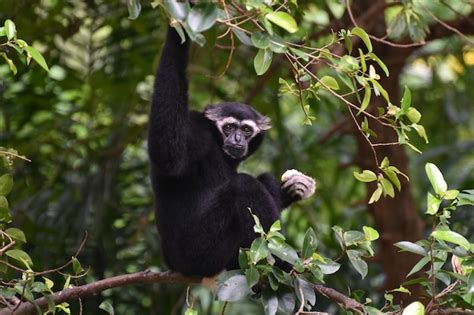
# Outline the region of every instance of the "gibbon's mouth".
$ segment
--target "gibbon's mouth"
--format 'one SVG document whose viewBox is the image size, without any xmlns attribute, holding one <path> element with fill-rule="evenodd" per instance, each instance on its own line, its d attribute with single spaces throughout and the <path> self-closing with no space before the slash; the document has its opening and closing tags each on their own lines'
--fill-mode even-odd
<svg viewBox="0 0 474 315">
<path fill-rule="evenodd" d="M 228 154 L 231 158 L 235 159 L 239 159 L 245 156 L 246 152 L 246 148 L 247 147 L 238 145 L 239 146 L 229 145 L 224 145 L 223 148 L 224 152 Z"/>
</svg>

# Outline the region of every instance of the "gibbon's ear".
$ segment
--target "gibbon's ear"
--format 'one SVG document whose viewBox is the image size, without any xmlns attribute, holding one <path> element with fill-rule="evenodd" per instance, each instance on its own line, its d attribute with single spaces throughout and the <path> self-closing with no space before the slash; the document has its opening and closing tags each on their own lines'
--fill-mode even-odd
<svg viewBox="0 0 474 315">
<path fill-rule="evenodd" d="M 210 105 L 205 108 L 204 113 L 205 117 L 212 121 L 218 121 L 221 117 L 221 108 L 218 106 L 214 105 Z"/>
<path fill-rule="evenodd" d="M 262 130 L 267 130 L 271 128 L 271 119 L 269 117 L 263 116 L 256 122 L 259 129 Z"/>
</svg>

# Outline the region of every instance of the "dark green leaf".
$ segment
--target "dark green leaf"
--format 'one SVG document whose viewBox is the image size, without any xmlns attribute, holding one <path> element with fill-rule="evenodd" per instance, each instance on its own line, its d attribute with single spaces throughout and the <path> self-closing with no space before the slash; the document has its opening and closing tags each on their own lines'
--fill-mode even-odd
<svg viewBox="0 0 474 315">
<path fill-rule="evenodd" d="M 304 301 L 308 303 L 308 304 L 312 306 L 315 305 L 316 301 L 316 296 L 314 290 L 313 285 L 305 280 L 297 277 L 296 282 L 296 289 L 297 287 L 296 293 L 297 293 L 300 300 L 300 301 L 303 300 L 301 296 L 300 290 L 300 288 L 303 293 Z"/>
<path fill-rule="evenodd" d="M 314 253 L 317 248 L 318 243 L 316 235 L 313 229 L 309 228 L 306 232 L 303 243 L 302 254 L 303 258 L 306 259 L 310 257 Z"/>
<path fill-rule="evenodd" d="M 251 40 L 249 36 L 244 32 L 238 29 L 233 28 L 232 30 L 233 32 L 237 37 L 244 45 L 251 46 L 253 45 Z"/>
<path fill-rule="evenodd" d="M 251 265 L 249 269 L 246 270 L 246 278 L 248 287 L 251 288 L 256 284 L 258 283 L 260 275 L 257 269 L 254 265 Z"/>
<path fill-rule="evenodd" d="M 286 293 L 282 294 L 278 294 L 278 304 L 279 308 L 283 313 L 287 314 L 291 314 L 294 312 L 295 304 L 295 296 L 291 293 Z"/>
<path fill-rule="evenodd" d="M 269 49 L 259 49 L 258 53 L 254 59 L 254 67 L 257 75 L 261 75 L 263 74 L 267 71 L 271 64 L 273 52 Z"/>
<path fill-rule="evenodd" d="M 5 175 L 0 176 L 0 196 L 5 196 L 9 194 L 13 186 L 13 180 L 12 175 L 8 174 L 3 174 Z"/>
<path fill-rule="evenodd" d="M 250 258 L 251 262 L 255 264 L 266 257 L 268 254 L 268 250 L 267 245 L 264 239 L 260 237 L 255 239 L 252 243 L 250 250 Z"/>
<path fill-rule="evenodd" d="M 99 305 L 99 309 L 101 309 L 108 313 L 110 315 L 114 315 L 114 309 L 112 305 L 109 301 L 104 301 Z"/>
<path fill-rule="evenodd" d="M 356 114 L 360 114 L 361 112 L 366 110 L 370 102 L 371 96 L 371 89 L 369 85 L 365 85 L 364 88 L 364 95 L 363 100 L 360 107 L 359 112 Z"/>
<path fill-rule="evenodd" d="M 321 262 L 317 262 L 316 265 L 320 268 L 322 273 L 326 275 L 328 274 L 332 274 L 338 271 L 339 270 L 341 265 L 335 262 L 328 259 L 327 260 L 327 261 L 323 263 Z"/>
<path fill-rule="evenodd" d="M 3 196 L 0 196 L 0 222 L 7 222 L 10 220 L 10 216 L 9 207 L 7 199 Z"/>
<path fill-rule="evenodd" d="M 365 240 L 365 235 L 361 232 L 352 230 L 344 233 L 344 238 L 346 246 L 354 245 Z"/>
<path fill-rule="evenodd" d="M 361 276 L 363 279 L 367 274 L 368 270 L 368 266 L 366 262 L 361 258 L 361 252 L 356 250 L 348 250 L 347 253 L 349 259 L 351 263 L 356 270 Z"/>
<path fill-rule="evenodd" d="M 200 33 L 210 28 L 214 25 L 216 21 L 219 16 L 219 10 L 217 6 L 211 2 L 207 4 L 194 6 L 189 13 L 187 19 L 189 25 L 192 30 L 197 33 Z"/>
<path fill-rule="evenodd" d="M 407 275 L 407 277 L 411 276 L 411 275 L 416 273 L 422 269 L 430 260 L 431 258 L 428 256 L 426 256 L 421 259 L 418 262 Z"/>
<path fill-rule="evenodd" d="M 242 299 L 250 293 L 250 290 L 247 285 L 247 281 L 245 275 L 236 275 L 228 279 L 218 287 L 217 296 L 220 301 L 229 301 L 227 302 L 237 301 Z"/>
<path fill-rule="evenodd" d="M 289 263 L 294 265 L 298 260 L 299 259 L 297 254 L 295 250 L 287 244 L 284 242 L 280 240 L 270 239 L 269 241 L 268 248 L 272 254 Z"/>
<path fill-rule="evenodd" d="M 188 15 L 190 8 L 188 1 L 165 0 L 164 0 L 163 2 L 164 6 L 171 16 L 176 19 L 180 21 L 185 21 Z"/>
<path fill-rule="evenodd" d="M 254 31 L 251 35 L 251 41 L 254 47 L 255 46 L 256 48 L 263 49 L 267 48 L 270 46 L 270 42 L 271 40 L 268 34 L 262 32 L 256 31 Z"/>
</svg>

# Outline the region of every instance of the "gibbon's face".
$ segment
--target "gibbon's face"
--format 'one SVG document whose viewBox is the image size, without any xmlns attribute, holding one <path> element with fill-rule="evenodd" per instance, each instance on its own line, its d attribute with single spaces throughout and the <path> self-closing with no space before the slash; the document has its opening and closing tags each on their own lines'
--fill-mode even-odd
<svg viewBox="0 0 474 315">
<path fill-rule="evenodd" d="M 233 159 L 240 159 L 246 156 L 248 152 L 248 145 L 252 138 L 257 135 L 260 131 L 257 125 L 254 121 L 246 119 L 242 120 L 239 120 L 233 117 L 226 117 L 216 122 L 216 124 L 223 137 L 224 142 L 223 145 L 223 151 Z"/>
<path fill-rule="evenodd" d="M 226 103 L 207 107 L 204 113 L 209 120 L 213 121 L 222 136 L 223 142 L 222 148 L 225 154 L 234 159 L 240 160 L 247 156 L 249 152 L 249 145 L 252 139 L 258 135 L 271 127 L 269 118 L 260 114 L 248 105 L 239 103 Z"/>
</svg>

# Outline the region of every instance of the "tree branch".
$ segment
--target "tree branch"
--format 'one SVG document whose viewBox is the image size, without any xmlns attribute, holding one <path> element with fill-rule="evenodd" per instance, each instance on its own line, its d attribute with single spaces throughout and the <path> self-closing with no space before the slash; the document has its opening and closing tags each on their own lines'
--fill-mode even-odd
<svg viewBox="0 0 474 315">
<path fill-rule="evenodd" d="M 121 275 L 101 280 L 91 283 L 58 291 L 51 295 L 52 300 L 57 304 L 82 298 L 91 295 L 97 294 L 105 290 L 129 285 L 158 283 L 201 284 L 202 278 L 187 277 L 180 274 L 169 271 L 163 272 L 154 272 L 146 270 L 144 271 Z M 322 295 L 336 303 L 340 304 L 343 308 L 362 314 L 363 309 L 363 305 L 339 292 L 334 289 L 318 285 L 314 285 L 315 292 Z M 0 310 L 0 315 L 23 315 L 36 314 L 37 307 L 42 310 L 48 308 L 48 301 L 44 296 L 35 300 L 35 304 L 28 302 L 22 302 L 14 306 L 4 308 Z"/>
</svg>

